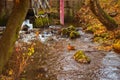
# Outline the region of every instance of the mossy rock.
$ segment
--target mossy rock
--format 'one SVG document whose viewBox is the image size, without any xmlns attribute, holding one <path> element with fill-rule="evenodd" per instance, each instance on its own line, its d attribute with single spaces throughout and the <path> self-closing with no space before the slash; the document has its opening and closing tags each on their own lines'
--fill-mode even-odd
<svg viewBox="0 0 120 80">
<path fill-rule="evenodd" d="M 76 31 L 76 28 L 72 25 L 71 25 L 67 28 L 69 32 L 74 31 Z"/>
<path fill-rule="evenodd" d="M 113 45 L 113 49 L 116 53 L 120 53 L 120 40 L 116 41 Z"/>
<path fill-rule="evenodd" d="M 64 28 L 61 30 L 62 35 L 68 36 L 69 38 L 74 39 L 80 37 L 80 36 L 79 32 L 77 32 L 75 27 L 72 25 L 68 26 L 70 27 Z"/>
<path fill-rule="evenodd" d="M 62 35 L 69 35 L 67 28 L 63 28 L 62 31 Z"/>
<path fill-rule="evenodd" d="M 82 50 L 77 51 L 74 55 L 74 58 L 77 62 L 82 63 L 86 63 L 84 64 L 89 63 L 90 63 L 91 60 L 88 58 Z"/>
<path fill-rule="evenodd" d="M 79 37 L 80 37 L 80 34 L 76 31 L 71 31 L 70 36 L 68 36 L 72 39 Z"/>
</svg>

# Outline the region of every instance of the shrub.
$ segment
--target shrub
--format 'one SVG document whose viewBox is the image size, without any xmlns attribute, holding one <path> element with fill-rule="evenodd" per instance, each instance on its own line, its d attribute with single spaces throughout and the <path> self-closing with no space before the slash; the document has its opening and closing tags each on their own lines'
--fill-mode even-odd
<svg viewBox="0 0 120 80">
<path fill-rule="evenodd" d="M 46 18 L 42 18 L 43 24 L 45 26 L 49 25 L 49 21 L 48 17 L 44 17 Z"/>
<path fill-rule="evenodd" d="M 35 27 L 42 27 L 43 26 L 43 22 L 41 17 L 37 18 L 36 17 L 34 24 Z"/>
<path fill-rule="evenodd" d="M 24 70 L 25 68 L 29 63 L 28 62 L 30 58 L 35 52 L 34 48 L 34 44 L 28 44 L 22 42 L 22 43 L 16 45 L 18 46 L 15 46 L 14 51 L 11 58 L 10 59 L 8 63 L 9 64 L 7 64 L 5 69 L 7 69 L 3 72 L 7 75 L 4 75 L 7 77 L 8 76 L 12 78 L 11 80 L 15 80 L 19 79 L 20 75 Z"/>
<path fill-rule="evenodd" d="M 39 27 L 43 27 L 49 25 L 49 21 L 48 17 L 43 17 L 45 18 L 40 17 L 38 18 L 36 18 L 34 23 L 34 27 L 41 28 Z"/>
</svg>

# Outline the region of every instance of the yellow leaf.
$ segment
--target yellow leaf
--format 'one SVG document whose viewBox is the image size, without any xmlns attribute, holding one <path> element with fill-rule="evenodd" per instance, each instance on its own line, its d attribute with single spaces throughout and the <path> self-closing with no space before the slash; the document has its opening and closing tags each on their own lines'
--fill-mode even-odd
<svg viewBox="0 0 120 80">
<path fill-rule="evenodd" d="M 14 74 L 13 73 L 13 70 L 11 68 L 8 73 L 10 75 Z"/>
</svg>

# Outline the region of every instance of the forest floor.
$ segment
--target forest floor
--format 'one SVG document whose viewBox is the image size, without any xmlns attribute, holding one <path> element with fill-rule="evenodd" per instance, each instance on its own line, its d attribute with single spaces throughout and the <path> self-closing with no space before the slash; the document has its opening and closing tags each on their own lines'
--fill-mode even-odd
<svg viewBox="0 0 120 80">
<path fill-rule="evenodd" d="M 25 74 L 21 75 L 27 80 L 120 80 L 120 55 L 112 51 L 106 51 L 98 50 L 97 48 L 99 45 L 99 43 L 92 42 L 93 36 L 92 34 L 84 33 L 82 29 L 80 27 L 79 32 L 80 34 L 81 32 L 81 37 L 76 39 L 72 40 L 68 38 L 60 38 L 62 37 L 58 35 L 53 36 L 52 35 L 53 39 L 51 39 L 45 43 L 49 48 L 49 51 L 46 53 L 44 53 L 45 58 L 41 60 L 41 53 L 37 53 L 33 55 L 33 60 L 27 68 Z M 77 50 L 83 50 L 85 53 L 91 60 L 90 64 L 84 64 L 76 62 L 73 57 L 73 56 Z M 67 48 L 67 46 L 69 43 L 74 46 L 75 46 L 75 50 L 71 51 L 70 52 Z M 55 36 L 58 38 L 54 39 Z"/>
</svg>

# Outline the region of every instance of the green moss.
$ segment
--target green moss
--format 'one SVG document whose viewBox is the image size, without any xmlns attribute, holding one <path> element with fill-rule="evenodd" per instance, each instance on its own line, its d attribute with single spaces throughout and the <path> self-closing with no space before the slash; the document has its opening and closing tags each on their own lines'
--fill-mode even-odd
<svg viewBox="0 0 120 80">
<path fill-rule="evenodd" d="M 35 27 L 39 27 L 43 26 L 43 22 L 41 16 L 40 18 L 36 18 L 34 24 Z"/>
<path fill-rule="evenodd" d="M 71 39 L 79 37 L 81 35 L 76 31 L 71 31 L 70 36 L 69 36 Z"/>
<path fill-rule="evenodd" d="M 49 20 L 46 16 L 45 18 L 42 18 L 43 24 L 44 25 L 48 25 L 49 24 Z"/>
<path fill-rule="evenodd" d="M 103 11 L 104 14 L 106 19 L 108 19 L 111 24 L 112 24 L 111 27 L 109 25 L 108 27 L 106 26 L 109 30 L 109 28 L 113 29 L 118 27 L 118 25 L 114 19 L 108 15 L 106 15 L 108 14 Z"/>
<path fill-rule="evenodd" d="M 64 28 L 63 28 L 61 32 L 63 34 L 61 35 L 66 35 L 70 38 L 73 39 L 79 37 L 80 35 L 76 30 L 76 28 L 72 25 L 68 26 L 70 27 Z"/>
<path fill-rule="evenodd" d="M 88 58 L 82 50 L 77 51 L 74 55 L 74 59 L 78 62 L 83 63 L 90 63 L 91 60 Z"/>
<path fill-rule="evenodd" d="M 49 18 L 47 17 L 41 18 L 43 17 L 38 17 L 40 18 L 36 18 L 34 23 L 34 27 L 43 27 L 49 25 Z"/>
<path fill-rule="evenodd" d="M 76 30 L 74 26 L 72 25 L 71 25 L 67 28 L 69 32 L 74 31 Z"/>
<path fill-rule="evenodd" d="M 62 35 L 68 35 L 68 29 L 67 28 L 63 28 L 62 31 Z"/>
</svg>

